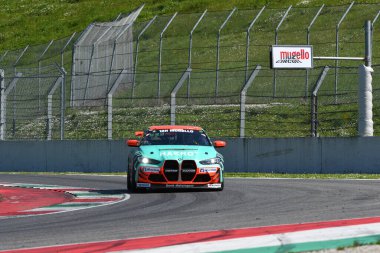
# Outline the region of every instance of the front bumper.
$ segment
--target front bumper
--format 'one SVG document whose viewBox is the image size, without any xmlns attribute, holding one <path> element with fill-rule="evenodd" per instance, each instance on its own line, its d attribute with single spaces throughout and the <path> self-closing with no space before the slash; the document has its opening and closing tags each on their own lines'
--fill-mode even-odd
<svg viewBox="0 0 380 253">
<path fill-rule="evenodd" d="M 204 184 L 192 184 L 184 183 L 186 184 L 172 183 L 161 184 L 151 183 L 137 183 L 136 186 L 137 188 L 154 189 L 222 189 L 222 183 Z"/>
<path fill-rule="evenodd" d="M 137 166 L 136 181 L 136 187 L 141 188 L 163 188 L 167 189 L 171 188 L 178 189 L 194 188 L 213 189 L 218 189 L 223 188 L 222 181 L 223 183 L 223 171 L 222 166 L 204 166 L 200 168 L 195 167 L 193 168 L 185 168 L 179 167 L 175 169 L 162 167 L 150 167 L 145 165 Z"/>
</svg>

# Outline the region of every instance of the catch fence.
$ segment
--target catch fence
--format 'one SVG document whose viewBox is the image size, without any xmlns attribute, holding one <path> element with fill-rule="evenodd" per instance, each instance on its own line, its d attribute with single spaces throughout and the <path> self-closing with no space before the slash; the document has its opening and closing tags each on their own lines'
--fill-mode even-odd
<svg viewBox="0 0 380 253">
<path fill-rule="evenodd" d="M 318 93 L 318 136 L 357 136 L 358 100 L 358 62 L 315 60 L 312 70 L 274 70 L 270 68 L 269 47 L 274 44 L 313 45 L 314 56 L 364 56 L 364 20 L 372 20 L 373 30 L 377 30 L 380 4 L 353 4 L 338 6 L 307 8 L 291 7 L 283 9 L 273 9 L 265 7 L 256 10 L 242 10 L 236 9 L 218 12 L 205 11 L 198 13 L 158 16 L 146 21 L 133 23 L 132 30 L 124 26 L 126 32 L 121 36 L 95 43 L 103 35 L 99 33 L 77 59 L 74 52 L 80 33 L 44 45 L 30 46 L 19 50 L 4 52 L 0 59 L 0 68 L 5 70 L 5 90 L 18 73 L 22 73 L 17 82 L 16 88 L 7 95 L 4 139 L 60 139 L 63 133 L 65 139 L 118 139 L 132 136 L 135 130 L 143 129 L 151 125 L 173 123 L 173 112 L 176 124 L 191 124 L 203 126 L 211 136 L 242 137 L 242 121 L 244 125 L 243 137 L 303 137 L 312 135 L 311 125 L 312 121 L 311 94 L 324 66 L 329 65 L 330 69 Z M 373 75 L 375 136 L 377 133 L 377 116 L 380 112 L 378 89 L 379 33 L 373 32 Z M 49 94 L 59 78 L 66 92 L 56 87 L 55 93 Z M 126 63 L 114 64 L 114 59 L 127 59 Z M 247 88 L 247 82 L 256 69 L 256 75 Z M 77 66 L 82 64 L 83 71 L 76 71 L 73 63 Z M 52 104 L 49 117 L 48 103 L 49 97 Z M 112 50 L 119 46 L 128 48 L 124 50 Z M 246 102 L 242 107 L 242 97 Z M 97 50 L 103 54 L 94 54 Z M 173 111 L 173 100 L 176 106 Z M 64 69 L 67 73 L 62 75 Z"/>
</svg>

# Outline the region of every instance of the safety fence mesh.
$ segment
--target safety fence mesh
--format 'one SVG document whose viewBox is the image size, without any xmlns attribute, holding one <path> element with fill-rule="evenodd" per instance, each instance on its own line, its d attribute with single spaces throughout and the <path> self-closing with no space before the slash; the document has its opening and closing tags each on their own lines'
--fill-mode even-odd
<svg viewBox="0 0 380 253">
<path fill-rule="evenodd" d="M 306 8 L 293 7 L 285 17 L 286 9 L 242 10 L 183 14 L 159 16 L 151 20 L 135 21 L 141 9 L 107 23 L 93 23 L 85 31 L 42 45 L 37 45 L 3 53 L 0 57 L 0 68 L 5 69 L 5 87 L 7 88 L 18 72 L 22 74 L 15 87 L 7 96 L 6 117 L 6 139 L 44 139 L 47 135 L 47 102 L 50 89 L 62 75 L 62 69 L 66 71 L 64 77 L 65 93 L 58 87 L 53 94 L 53 139 L 60 138 L 61 101 L 64 96 L 64 139 L 103 139 L 108 138 L 119 139 L 133 136 L 134 131 L 158 124 L 170 124 L 171 117 L 170 108 L 172 91 L 187 68 L 191 68 L 190 75 L 176 94 L 175 123 L 203 126 L 212 136 L 238 137 L 241 124 L 241 91 L 252 72 L 258 66 L 262 67 L 246 94 L 245 137 L 301 137 L 310 136 L 311 113 L 311 93 L 324 66 L 331 67 L 318 93 L 318 136 L 357 136 L 358 100 L 358 66 L 363 62 L 347 61 L 315 60 L 313 70 L 274 70 L 270 68 L 269 49 L 271 45 L 313 45 L 314 56 L 345 56 L 364 57 L 364 22 L 375 18 L 380 9 L 380 4 L 354 4 L 350 10 L 348 5 L 324 7 L 316 17 L 320 7 Z M 378 78 L 380 51 L 376 22 L 373 26 L 373 92 L 375 135 L 380 133 L 378 116 L 380 112 Z M 341 18 L 348 9 L 347 17 Z M 314 16 L 316 21 L 310 26 Z"/>
</svg>

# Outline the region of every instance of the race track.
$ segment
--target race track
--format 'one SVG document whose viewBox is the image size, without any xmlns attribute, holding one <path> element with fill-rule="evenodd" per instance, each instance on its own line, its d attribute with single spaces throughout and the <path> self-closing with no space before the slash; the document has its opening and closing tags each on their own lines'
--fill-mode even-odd
<svg viewBox="0 0 380 253">
<path fill-rule="evenodd" d="M 0 250 L 53 245 L 122 239 L 189 232 L 228 229 L 331 220 L 376 216 L 380 216 L 380 180 L 344 180 L 238 179 L 227 178 L 224 192 L 159 192 L 139 194 L 132 194 L 128 200 L 117 204 L 70 212 L 28 217 L 7 218 L 0 220 Z M 48 184 L 77 187 L 89 187 L 112 192 L 128 192 L 126 188 L 126 177 L 117 176 L 49 175 L 18 175 L 0 174 L 0 182 Z"/>
</svg>

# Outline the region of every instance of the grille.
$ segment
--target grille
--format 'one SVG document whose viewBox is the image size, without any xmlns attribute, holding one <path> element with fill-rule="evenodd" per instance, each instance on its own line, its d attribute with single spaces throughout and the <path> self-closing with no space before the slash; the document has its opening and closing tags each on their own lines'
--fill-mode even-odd
<svg viewBox="0 0 380 253">
<path fill-rule="evenodd" d="M 166 177 L 169 181 L 178 181 L 179 171 L 179 165 L 177 161 L 175 160 L 166 160 L 164 164 L 164 173 Z"/>
<path fill-rule="evenodd" d="M 196 171 L 197 167 L 195 161 L 191 160 L 185 160 L 182 162 L 181 171 L 181 175 L 182 181 L 192 181 L 196 174 Z"/>
</svg>

